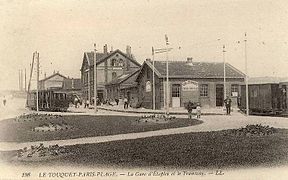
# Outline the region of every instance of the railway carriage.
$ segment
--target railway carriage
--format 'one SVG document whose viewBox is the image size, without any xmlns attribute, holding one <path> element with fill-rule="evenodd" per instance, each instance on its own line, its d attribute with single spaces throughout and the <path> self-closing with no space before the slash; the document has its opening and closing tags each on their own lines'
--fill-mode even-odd
<svg viewBox="0 0 288 180">
<path fill-rule="evenodd" d="M 286 86 L 279 85 L 279 83 L 269 83 L 265 84 L 249 84 L 248 88 L 249 102 L 249 114 L 253 114 L 271 115 L 280 114 L 288 109 L 286 103 L 287 99 L 286 90 Z M 245 85 L 241 85 L 240 109 L 246 112 L 246 89 Z"/>
<path fill-rule="evenodd" d="M 63 92 L 55 90 L 41 90 L 38 92 L 39 98 L 38 103 L 40 112 L 41 111 L 67 111 L 67 110 L 69 106 L 69 101 L 67 96 L 65 92 Z M 26 104 L 29 109 L 36 110 L 37 108 L 37 96 L 36 98 L 37 92 L 35 91 L 31 91 L 27 96 L 27 102 Z"/>
</svg>

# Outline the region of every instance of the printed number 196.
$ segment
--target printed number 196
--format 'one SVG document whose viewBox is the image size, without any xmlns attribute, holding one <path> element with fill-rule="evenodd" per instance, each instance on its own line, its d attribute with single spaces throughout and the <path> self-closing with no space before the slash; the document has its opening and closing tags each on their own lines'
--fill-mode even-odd
<svg viewBox="0 0 288 180">
<path fill-rule="evenodd" d="M 29 172 L 24 172 L 26 173 L 22 173 L 22 177 L 30 177 L 31 175 L 31 173 Z"/>
</svg>

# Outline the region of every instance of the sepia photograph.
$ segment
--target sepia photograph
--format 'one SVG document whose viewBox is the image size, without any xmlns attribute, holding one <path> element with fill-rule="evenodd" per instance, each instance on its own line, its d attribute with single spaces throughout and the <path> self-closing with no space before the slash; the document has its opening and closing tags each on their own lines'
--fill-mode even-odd
<svg viewBox="0 0 288 180">
<path fill-rule="evenodd" d="M 67 179 L 81 180 L 92 179 L 116 180 L 137 179 L 224 179 L 255 180 L 288 179 L 288 1 L 282 0 L 118 0 L 0 0 L 0 180 Z"/>
</svg>

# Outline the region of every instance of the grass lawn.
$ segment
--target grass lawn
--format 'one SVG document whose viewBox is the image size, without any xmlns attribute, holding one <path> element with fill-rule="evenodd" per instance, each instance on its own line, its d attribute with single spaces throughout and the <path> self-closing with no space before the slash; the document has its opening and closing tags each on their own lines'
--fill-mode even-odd
<svg viewBox="0 0 288 180">
<path fill-rule="evenodd" d="M 181 118 L 172 120 L 167 123 L 145 123 L 137 124 L 135 120 L 140 118 L 138 117 L 124 116 L 93 116 L 83 115 L 71 116 L 67 115 L 59 118 L 60 119 L 41 120 L 21 122 L 17 122 L 11 119 L 0 121 L 0 141 L 18 142 L 37 141 L 68 139 L 87 137 L 100 136 L 120 134 L 128 133 L 149 131 L 172 128 L 182 127 L 195 125 L 203 123 L 202 121 L 194 120 L 190 120 L 185 118 Z M 54 123 L 58 123 L 62 122 L 64 121 L 75 128 L 73 129 L 59 131 L 41 132 L 35 132 L 31 131 L 31 129 L 40 125 L 51 122 Z"/>
<path fill-rule="evenodd" d="M 182 134 L 154 137 L 132 140 L 128 140 L 95 144 L 76 145 L 67 147 L 73 155 L 61 159 L 57 159 L 53 161 L 39 162 L 39 165 L 57 165 L 61 164 L 83 166 L 98 166 L 126 167 L 126 168 L 133 167 L 154 167 L 161 168 L 165 167 L 170 168 L 232 168 L 241 167 L 270 166 L 287 165 L 288 159 L 288 130 L 277 129 L 277 133 L 267 136 L 238 137 L 224 134 L 228 131 L 206 132 Z M 25 162 L 17 162 L 23 165 Z M 38 163 L 33 162 L 34 165 Z"/>
</svg>

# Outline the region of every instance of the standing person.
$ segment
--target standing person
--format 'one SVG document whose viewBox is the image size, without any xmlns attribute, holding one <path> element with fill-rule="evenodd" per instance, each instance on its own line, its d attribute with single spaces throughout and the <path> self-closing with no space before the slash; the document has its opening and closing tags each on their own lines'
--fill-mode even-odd
<svg viewBox="0 0 288 180">
<path fill-rule="evenodd" d="M 124 109 L 127 109 L 128 107 L 128 101 L 127 97 L 124 97 Z"/>
<path fill-rule="evenodd" d="M 115 101 L 118 107 L 119 101 L 119 99 L 117 98 L 115 98 Z"/>
<path fill-rule="evenodd" d="M 191 101 L 189 101 L 186 107 L 186 108 L 188 112 L 188 118 L 191 119 L 192 119 L 192 116 L 193 104 Z"/>
<path fill-rule="evenodd" d="M 4 95 L 3 102 L 4 107 L 5 106 L 7 101 Z"/>
<path fill-rule="evenodd" d="M 228 95 L 224 101 L 225 107 L 226 107 L 226 111 L 227 115 L 230 115 L 231 111 L 231 103 L 232 101 Z"/>
<path fill-rule="evenodd" d="M 90 103 L 88 99 L 86 101 L 86 106 L 89 110 L 89 105 Z"/>
<path fill-rule="evenodd" d="M 75 108 L 77 108 L 78 104 L 78 99 L 79 98 L 75 97 L 74 102 Z"/>
<path fill-rule="evenodd" d="M 87 106 L 86 99 L 83 100 L 84 106 L 85 109 Z"/>
<path fill-rule="evenodd" d="M 197 103 L 196 111 L 197 119 L 200 119 L 201 115 L 201 108 L 200 103 Z"/>
</svg>

